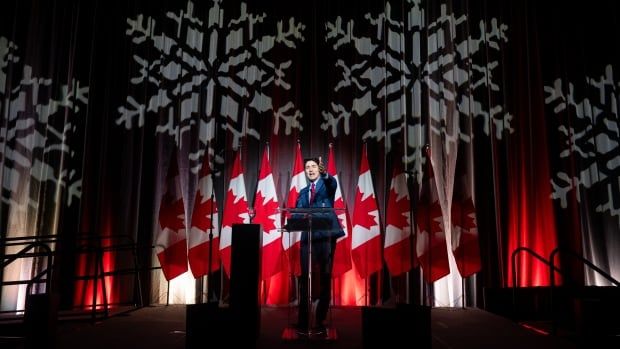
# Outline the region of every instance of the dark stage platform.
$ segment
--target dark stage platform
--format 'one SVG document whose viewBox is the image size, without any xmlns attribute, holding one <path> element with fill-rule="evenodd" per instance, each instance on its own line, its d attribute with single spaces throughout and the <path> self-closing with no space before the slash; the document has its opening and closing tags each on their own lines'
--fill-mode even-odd
<svg viewBox="0 0 620 349">
<path fill-rule="evenodd" d="M 163 305 L 149 307 L 113 314 L 109 318 L 95 322 L 84 320 L 63 320 L 59 322 L 56 337 L 56 348 L 121 349 L 154 348 L 179 349 L 186 348 L 186 305 Z M 431 308 L 430 313 L 430 341 L 433 349 L 535 349 L 539 348 L 552 349 L 569 349 L 580 347 L 565 338 L 542 334 L 518 324 L 508 319 L 477 308 Z M 369 348 L 363 336 L 362 307 L 333 307 L 329 319 L 331 329 L 338 335 L 328 340 L 301 338 L 293 339 L 282 336 L 295 318 L 295 310 L 288 307 L 270 307 L 262 306 L 260 318 L 260 329 L 256 343 L 256 348 Z M 220 343 L 228 341 L 215 331 L 212 333 L 201 333 L 201 348 L 218 348 Z M 424 348 L 424 341 L 416 337 L 413 329 L 410 333 L 401 333 L 399 338 L 410 338 L 398 347 L 407 348 Z M 4 341 L 2 348 L 22 348 L 20 341 Z M 382 325 L 384 333 L 375 333 L 375 335 L 393 337 L 394 333 Z M 235 333 L 236 336 L 252 337 L 252 333 Z M 385 345 L 382 349 L 394 349 L 392 345 Z"/>
</svg>

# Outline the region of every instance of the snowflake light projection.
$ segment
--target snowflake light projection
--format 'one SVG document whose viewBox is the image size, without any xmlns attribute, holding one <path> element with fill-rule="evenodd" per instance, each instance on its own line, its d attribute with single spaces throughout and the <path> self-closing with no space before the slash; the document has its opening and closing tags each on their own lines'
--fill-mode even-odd
<svg viewBox="0 0 620 349">
<path fill-rule="evenodd" d="M 127 19 L 128 27 L 126 33 L 135 45 L 151 47 L 159 52 L 159 56 L 151 61 L 138 55 L 133 56 L 140 69 L 140 74 L 129 81 L 134 85 L 144 85 L 150 94 L 145 101 L 139 101 L 133 96 L 127 96 L 126 105 L 118 108 L 119 114 L 116 123 L 128 129 L 144 126 L 146 114 L 151 114 L 156 121 L 158 114 L 168 115 L 167 121 L 160 121 L 155 131 L 173 136 L 178 144 L 183 133 L 198 129 L 201 150 L 214 138 L 217 126 L 233 135 L 233 147 L 238 147 L 241 137 L 247 135 L 259 139 L 259 133 L 248 121 L 248 117 L 264 114 L 274 118 L 274 134 L 284 133 L 288 135 L 296 128 L 301 129 L 300 121 L 302 114 L 291 101 L 275 106 L 269 92 L 276 88 L 287 90 L 291 87 L 287 79 L 287 71 L 291 66 L 291 60 L 279 62 L 270 61 L 268 53 L 278 45 L 284 48 L 295 49 L 297 42 L 305 40 L 302 33 L 305 26 L 291 18 L 286 22 L 278 21 L 272 35 L 258 35 L 257 26 L 265 21 L 266 15 L 249 13 L 245 3 L 241 3 L 238 18 L 226 18 L 220 0 L 214 0 L 206 18 L 199 18 L 194 13 L 194 2 L 188 1 L 185 9 L 166 13 L 174 28 L 170 33 L 162 31 L 154 18 L 141 15 Z M 189 156 L 197 162 L 191 164 L 191 169 L 199 169 L 200 150 L 195 150 Z"/>
<path fill-rule="evenodd" d="M 18 46 L 4 37 L 0 37 L 0 111 L 2 115 L 0 126 L 0 151 L 2 183 L 2 201 L 13 209 L 25 212 L 29 209 L 37 210 L 39 206 L 39 193 L 37 189 L 51 183 L 51 187 L 66 190 L 66 196 L 53 195 L 56 204 L 61 198 L 69 206 L 80 199 L 82 178 L 81 169 L 71 169 L 67 165 L 76 154 L 67 142 L 75 140 L 81 107 L 87 105 L 89 87 L 80 85 L 79 81 L 73 79 L 69 85 L 57 84 L 51 79 L 33 76 L 33 68 L 28 65 L 21 66 L 21 75 L 18 75 L 20 58 L 17 54 Z"/>
<path fill-rule="evenodd" d="M 493 81 L 493 72 L 500 67 L 498 61 L 486 61 L 484 50 L 500 51 L 500 43 L 508 41 L 506 34 L 507 26 L 492 19 L 490 25 L 481 20 L 476 31 L 463 27 L 468 36 L 464 37 L 457 35 L 457 27 L 467 25 L 467 16 L 448 13 L 445 5 L 441 5 L 441 12 L 435 21 L 425 25 L 425 12 L 420 0 L 408 0 L 406 11 L 401 17 L 406 19 L 406 23 L 393 17 L 391 4 L 386 2 L 385 11 L 374 17 L 370 13 L 366 15 L 367 23 L 358 24 L 359 28 L 369 24 L 373 29 L 374 36 L 356 35 L 354 20 L 344 23 L 341 17 L 327 24 L 326 42 L 332 45 L 334 51 L 353 50 L 359 58 L 352 64 L 340 59 L 335 64 L 341 72 L 341 79 L 335 87 L 335 92 L 354 96 L 350 109 L 341 102 L 331 102 L 331 110 L 322 111 L 323 118 L 322 129 L 330 130 L 334 137 L 342 129 L 343 134 L 349 134 L 351 117 L 366 118 L 375 118 L 375 128 L 366 131 L 362 138 L 381 140 L 385 137 L 386 152 L 392 148 L 391 138 L 403 131 L 403 118 L 406 114 L 409 132 L 421 133 L 422 104 L 427 103 L 431 119 L 431 133 L 437 134 L 441 131 L 446 134 L 449 142 L 456 142 L 459 138 L 468 142 L 470 136 L 459 131 L 458 127 L 452 130 L 444 128 L 446 115 L 445 108 L 446 101 L 455 105 L 456 112 L 451 115 L 458 123 L 459 117 L 482 118 L 485 134 L 490 136 L 492 124 L 495 135 L 500 140 L 505 132 L 512 132 L 510 125 L 512 117 L 500 104 L 489 106 L 476 99 L 475 92 L 479 90 L 483 96 L 489 90 L 498 93 L 501 87 Z M 421 145 L 408 141 L 407 147 L 412 150 L 405 162 L 410 162 L 420 158 Z M 421 100 L 428 95 L 428 101 Z"/>
<path fill-rule="evenodd" d="M 617 217 L 620 224 L 620 211 L 619 180 L 620 162 L 618 118 L 618 104 L 619 100 L 618 89 L 620 82 L 614 82 L 612 65 L 607 65 L 604 72 L 598 79 L 586 77 L 584 85 L 587 91 L 581 91 L 585 95 L 598 97 L 591 99 L 587 97 L 580 99 L 573 83 L 569 81 L 567 90 L 563 87 L 561 79 L 556 79 L 552 86 L 545 86 L 545 103 L 553 107 L 553 112 L 561 116 L 568 112 L 570 116 L 569 122 L 559 124 L 558 129 L 559 134 L 564 137 L 563 148 L 558 155 L 560 159 L 576 158 L 578 176 L 573 177 L 560 169 L 550 181 L 553 189 L 552 198 L 559 200 L 562 208 L 567 208 L 569 192 L 575 190 L 576 197 L 579 202 L 584 191 L 597 194 L 590 196 L 596 200 L 596 212 L 604 212 Z"/>
</svg>

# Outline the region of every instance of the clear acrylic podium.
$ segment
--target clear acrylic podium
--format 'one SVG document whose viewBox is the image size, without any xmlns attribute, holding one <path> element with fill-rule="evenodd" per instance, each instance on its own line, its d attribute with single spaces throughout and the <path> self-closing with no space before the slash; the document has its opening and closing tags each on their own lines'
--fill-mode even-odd
<svg viewBox="0 0 620 349">
<path fill-rule="evenodd" d="M 307 267 L 306 294 L 299 294 L 298 302 L 302 305 L 301 297 L 305 297 L 307 308 L 306 313 L 308 317 L 304 328 L 299 328 L 289 322 L 282 335 L 282 339 L 287 340 L 297 340 L 301 339 L 320 340 L 333 340 L 337 339 L 337 331 L 331 326 L 326 326 L 326 332 L 322 333 L 317 333 L 313 331 L 311 326 L 314 322 L 314 315 L 312 297 L 312 244 L 313 232 L 327 232 L 332 231 L 331 224 L 333 219 L 338 220 L 336 213 L 345 209 L 323 207 L 316 208 L 282 208 L 281 211 L 287 218 L 285 226 L 283 228 L 284 232 L 288 234 L 289 246 L 298 241 L 303 240 L 302 234 L 306 234 L 307 248 Z M 300 263 L 301 259 L 292 261 L 289 255 L 289 270 L 293 270 L 292 266 L 295 263 Z M 328 310 L 331 312 L 331 305 Z"/>
</svg>

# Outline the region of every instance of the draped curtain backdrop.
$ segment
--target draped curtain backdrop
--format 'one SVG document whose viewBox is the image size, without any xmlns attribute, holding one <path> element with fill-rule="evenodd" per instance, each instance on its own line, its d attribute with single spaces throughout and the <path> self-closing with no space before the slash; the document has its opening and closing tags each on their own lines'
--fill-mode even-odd
<svg viewBox="0 0 620 349">
<path fill-rule="evenodd" d="M 378 305 L 393 301 L 449 306 L 481 304 L 484 287 L 549 286 L 550 269 L 535 256 L 550 259 L 573 279 L 587 285 L 611 285 L 602 275 L 576 262 L 571 253 L 581 255 L 618 280 L 620 274 L 620 210 L 620 162 L 618 112 L 620 80 L 620 12 L 615 0 L 574 4 L 557 1 L 430 1 L 426 0 L 360 1 L 132 1 L 8 0 L 0 4 L 0 157 L 1 167 L 0 254 L 5 260 L 33 241 L 45 241 L 53 250 L 52 292 L 59 293 L 62 307 L 133 303 L 139 294 L 148 303 L 191 303 L 227 299 L 229 277 L 218 265 L 207 275 L 194 276 L 182 259 L 180 275 L 166 283 L 159 253 L 172 241 L 192 240 L 192 223 L 205 167 L 211 175 L 216 208 L 204 216 L 219 214 L 214 231 L 222 233 L 211 248 L 219 251 L 226 234 L 221 222 L 250 217 L 250 209 L 233 212 L 233 163 L 238 154 L 248 209 L 265 203 L 255 202 L 263 153 L 268 153 L 273 181 L 265 184 L 280 209 L 291 194 L 297 145 L 303 157 L 330 156 L 347 213 L 347 236 L 343 241 L 344 259 L 352 266 L 333 277 L 335 305 Z M 285 305 L 295 300 L 295 277 L 283 251 L 279 273 L 260 282 L 263 302 Z M 0 270 L 2 282 L 31 279 L 46 268 L 42 258 L 20 258 Z M 23 310 L 27 285 L 3 285 L 0 295 L 1 311 Z M 365 246 L 365 260 L 351 259 L 351 251 Z M 393 261 L 407 261 L 406 270 L 396 271 Z M 367 276 L 359 273 L 373 265 L 371 259 L 380 262 Z M 43 283 L 36 283 L 33 292 L 46 291 Z M 178 196 L 171 198 L 171 186 L 178 186 Z"/>
</svg>

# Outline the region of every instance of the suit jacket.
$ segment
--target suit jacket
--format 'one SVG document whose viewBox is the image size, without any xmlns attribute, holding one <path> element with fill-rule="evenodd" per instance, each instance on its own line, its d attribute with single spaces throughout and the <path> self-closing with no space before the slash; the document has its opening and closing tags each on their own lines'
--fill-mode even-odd
<svg viewBox="0 0 620 349">
<path fill-rule="evenodd" d="M 315 183 L 315 194 L 313 202 L 310 203 L 310 184 L 301 190 L 296 202 L 296 208 L 333 208 L 337 186 L 337 182 L 335 178 L 326 173 L 319 176 Z M 344 236 L 345 234 L 341 227 L 335 211 L 331 210 L 327 212 L 322 212 L 312 213 L 313 226 L 312 237 L 313 240 L 329 238 L 338 238 Z M 307 234 L 302 234 L 302 242 L 307 241 Z"/>
</svg>

